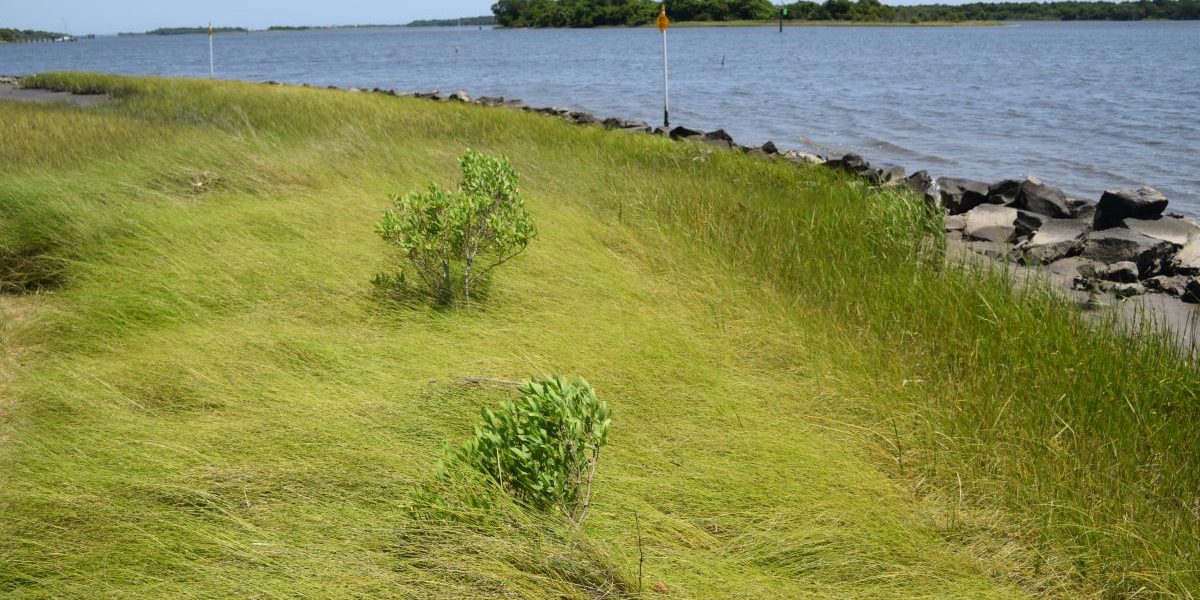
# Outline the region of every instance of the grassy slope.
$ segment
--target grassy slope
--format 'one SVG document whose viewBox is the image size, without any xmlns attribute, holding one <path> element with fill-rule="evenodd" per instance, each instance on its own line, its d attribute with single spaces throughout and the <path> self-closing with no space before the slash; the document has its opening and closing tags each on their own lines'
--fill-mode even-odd
<svg viewBox="0 0 1200 600">
<path fill-rule="evenodd" d="M 1162 347 L 1091 334 L 1047 297 L 1014 298 L 994 277 L 929 270 L 917 262 L 929 224 L 911 197 L 866 189 L 818 169 L 802 170 L 649 138 L 572 127 L 534 115 L 375 96 L 234 84 L 69 76 L 46 81 L 60 87 L 113 90 L 122 100 L 97 109 L 4 104 L 0 153 L 0 241 L 24 249 L 5 275 L 36 273 L 67 284 L 50 295 L 3 296 L 4 392 L 0 397 L 0 589 L 13 596 L 272 596 L 557 597 L 583 594 L 577 563 L 610 570 L 627 583 L 636 571 L 635 511 L 645 527 L 646 579 L 681 597 L 983 598 L 1143 592 L 1181 596 L 1195 584 L 1195 376 Z M 602 462 L 595 510 L 581 542 L 553 524 L 510 508 L 502 524 L 484 528 L 432 525 L 409 515 L 411 491 L 430 477 L 444 444 L 465 438 L 481 405 L 496 403 L 505 391 L 462 385 L 464 375 L 516 378 L 531 372 L 583 373 L 616 410 L 613 441 Z M 455 158 L 467 147 L 512 156 L 543 235 L 526 255 L 499 275 L 484 309 L 471 314 L 388 304 L 372 296 L 369 279 L 389 263 L 371 229 L 391 192 L 455 179 Z"/>
</svg>

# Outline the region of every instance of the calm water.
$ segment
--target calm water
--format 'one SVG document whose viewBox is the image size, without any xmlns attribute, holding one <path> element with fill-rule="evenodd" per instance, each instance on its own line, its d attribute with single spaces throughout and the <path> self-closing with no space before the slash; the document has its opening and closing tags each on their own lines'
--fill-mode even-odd
<svg viewBox="0 0 1200 600">
<path fill-rule="evenodd" d="M 1176 208 L 1200 214 L 1200 23 L 1026 24 L 989 28 L 793 28 L 781 34 L 770 28 L 678 28 L 671 30 L 672 122 L 705 129 L 725 128 L 742 144 L 772 139 L 782 146 L 832 151 L 857 151 L 873 161 L 986 180 L 1034 174 L 1079 196 L 1095 198 L 1103 188 L 1152 185 L 1167 193 Z M 598 114 L 661 121 L 661 40 L 654 29 L 511 31 L 445 28 L 316 31 L 217 36 L 218 77 L 417 91 L 435 89 L 520 98 L 533 104 L 573 107 Z M 63 69 L 178 76 L 208 76 L 207 38 L 202 36 L 108 38 L 69 44 L 0 45 L 0 74 L 18 74 Z"/>
</svg>

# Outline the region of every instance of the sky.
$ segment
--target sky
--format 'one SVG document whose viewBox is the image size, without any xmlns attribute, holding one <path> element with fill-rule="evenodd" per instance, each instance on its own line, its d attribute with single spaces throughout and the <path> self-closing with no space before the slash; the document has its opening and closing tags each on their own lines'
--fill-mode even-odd
<svg viewBox="0 0 1200 600">
<path fill-rule="evenodd" d="M 140 32 L 161 27 L 206 25 L 211 20 L 215 26 L 238 26 L 259 29 L 274 25 L 402 24 L 418 19 L 490 15 L 490 0 L 249 0 L 0 0 L 0 27 L 67 32 L 73 34 L 111 34 L 119 32 Z"/>
</svg>

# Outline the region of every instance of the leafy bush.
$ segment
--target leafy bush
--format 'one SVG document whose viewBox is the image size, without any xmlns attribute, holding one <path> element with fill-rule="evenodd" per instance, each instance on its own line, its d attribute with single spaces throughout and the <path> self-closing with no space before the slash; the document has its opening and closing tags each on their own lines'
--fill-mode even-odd
<svg viewBox="0 0 1200 600">
<path fill-rule="evenodd" d="M 612 416 L 606 404 L 598 399 L 589 384 L 580 377 L 570 382 L 558 377 L 532 379 L 520 387 L 521 398 L 504 404 L 499 411 L 482 408 L 482 424 L 476 427 L 474 438 L 452 452 L 450 459 L 470 465 L 494 481 L 521 502 L 542 510 L 560 510 L 577 526 L 586 518 L 590 501 L 591 486 L 601 447 L 606 444 Z"/>
<path fill-rule="evenodd" d="M 522 252 L 537 232 L 532 219 L 524 207 L 516 173 L 506 158 L 497 159 L 469 150 L 460 160 L 462 179 L 458 191 L 448 192 L 433 183 L 426 193 L 413 192 L 393 198 L 393 203 L 377 226 L 377 233 L 388 243 L 399 248 L 408 265 L 426 289 L 441 303 L 451 303 L 460 292 L 469 311 L 472 288 L 493 269 Z M 395 282 L 404 283 L 406 279 L 403 269 Z M 391 282 L 393 278 L 381 277 L 378 282 Z"/>
</svg>

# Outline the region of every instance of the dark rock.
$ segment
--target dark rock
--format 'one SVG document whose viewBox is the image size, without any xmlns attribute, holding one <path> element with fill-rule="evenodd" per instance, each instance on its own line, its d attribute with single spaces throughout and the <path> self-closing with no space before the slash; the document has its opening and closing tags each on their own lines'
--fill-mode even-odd
<svg viewBox="0 0 1200 600">
<path fill-rule="evenodd" d="M 1113 283 L 1105 287 L 1107 291 L 1112 293 L 1118 298 L 1127 298 L 1139 295 L 1145 294 L 1147 290 L 1144 286 L 1135 282 L 1133 283 Z"/>
<path fill-rule="evenodd" d="M 498 106 L 505 103 L 505 99 L 502 97 L 480 97 L 476 99 L 476 103 L 486 106 Z"/>
<path fill-rule="evenodd" d="M 1185 286 L 1184 292 L 1181 296 L 1182 301 L 1195 304 L 1200 303 L 1200 279 L 1193 278 L 1188 280 Z"/>
<path fill-rule="evenodd" d="M 701 142 L 727 149 L 735 146 L 733 139 L 728 133 L 721 129 L 703 134 L 700 138 Z"/>
<path fill-rule="evenodd" d="M 1140 272 L 1138 267 L 1135 263 L 1128 261 L 1121 261 L 1108 266 L 1101 270 L 1097 271 L 1096 275 L 1101 278 L 1110 281 L 1125 283 L 1134 283 L 1140 280 Z"/>
<path fill-rule="evenodd" d="M 1200 234 L 1200 227 L 1194 221 L 1184 218 L 1163 218 L 1150 220 L 1128 218 L 1121 221 L 1118 226 L 1131 230 L 1156 239 L 1170 242 L 1179 246 L 1184 246 L 1191 239 Z"/>
<path fill-rule="evenodd" d="M 932 198 L 932 194 L 930 193 L 934 186 L 934 180 L 928 171 L 920 170 L 910 175 L 906 180 L 906 185 L 914 192 L 920 195 L 925 195 Z"/>
<path fill-rule="evenodd" d="M 766 141 L 761 148 L 762 151 L 768 154 L 773 155 L 779 154 L 779 150 L 773 141 Z"/>
<path fill-rule="evenodd" d="M 898 185 L 905 181 L 905 169 L 900 166 L 893 166 L 885 166 L 868 170 L 866 177 L 871 184 L 878 185 Z"/>
<path fill-rule="evenodd" d="M 576 124 L 585 125 L 597 124 L 599 121 L 596 117 L 588 113 L 582 112 L 570 112 L 567 117 Z"/>
<path fill-rule="evenodd" d="M 1022 181 L 1019 185 L 1013 205 L 1018 208 L 1054 218 L 1070 218 L 1072 214 L 1065 193 L 1060 189 L 1048 186 L 1037 179 L 1032 177 Z"/>
<path fill-rule="evenodd" d="M 703 136 L 705 132 L 687 128 L 685 127 L 679 126 L 671 129 L 669 135 L 671 139 L 685 139 Z"/>
<path fill-rule="evenodd" d="M 1016 201 L 1022 180 L 1010 179 L 994 183 L 990 185 L 987 193 L 987 203 L 1005 205 L 1012 205 Z"/>
<path fill-rule="evenodd" d="M 986 204 L 977 207 L 966 213 L 966 225 L 964 229 L 964 239 L 986 241 L 996 243 L 1009 243 L 1017 233 L 1016 222 L 1018 218 L 1018 210 L 1014 208 L 995 205 Z"/>
<path fill-rule="evenodd" d="M 1093 222 L 1097 207 L 1097 203 L 1092 201 L 1078 200 L 1068 198 L 1068 202 L 1071 209 L 1072 219 L 1087 220 L 1089 224 Z"/>
<path fill-rule="evenodd" d="M 1116 226 L 1123 220 L 1128 218 L 1151 219 L 1160 216 L 1168 205 L 1168 199 L 1155 189 L 1146 187 L 1135 190 L 1112 190 L 1104 192 L 1098 204 L 1093 227 L 1097 229 L 1105 229 Z"/>
<path fill-rule="evenodd" d="M 1188 278 L 1181 276 L 1162 276 L 1161 275 L 1146 279 L 1143 283 L 1149 291 L 1163 293 L 1175 297 L 1180 297 L 1185 295 Z"/>
<path fill-rule="evenodd" d="M 985 183 L 963 179 L 942 177 L 937 180 L 939 198 L 942 206 L 952 214 L 963 214 L 987 202 L 988 198 L 989 186 Z"/>
<path fill-rule="evenodd" d="M 462 90 L 458 90 L 449 95 L 448 100 L 450 101 L 467 103 L 471 102 L 471 98 L 466 92 Z"/>
<path fill-rule="evenodd" d="M 1127 229 L 1108 229 L 1089 233 L 1085 236 L 1080 255 L 1086 258 L 1107 264 L 1127 261 L 1135 263 L 1142 274 L 1150 276 L 1159 274 L 1171 258 L 1175 248 L 1172 244 L 1143 235 Z"/>
<path fill-rule="evenodd" d="M 1052 263 L 1064 258 L 1074 256 L 1080 252 L 1084 235 L 1090 230 L 1090 224 L 1084 221 L 1071 219 L 1050 219 L 1041 226 L 1029 241 L 1020 248 L 1025 262 L 1032 264 L 1043 264 Z"/>
<path fill-rule="evenodd" d="M 1047 222 L 1051 220 L 1050 217 L 1034 212 L 1018 209 L 1015 222 L 1016 230 L 1015 237 L 1019 238 L 1032 236 Z"/>
<path fill-rule="evenodd" d="M 859 155 L 852 153 L 847 153 L 840 158 L 827 160 L 824 164 L 830 168 L 841 170 L 856 174 L 864 174 L 870 166 L 868 162 Z"/>
</svg>

